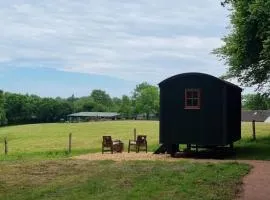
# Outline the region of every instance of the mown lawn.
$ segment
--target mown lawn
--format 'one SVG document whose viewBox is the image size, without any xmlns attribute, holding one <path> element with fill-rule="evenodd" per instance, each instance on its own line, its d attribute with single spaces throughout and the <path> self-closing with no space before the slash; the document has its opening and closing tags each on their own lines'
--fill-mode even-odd
<svg viewBox="0 0 270 200">
<path fill-rule="evenodd" d="M 270 160 L 270 123 L 260 123 L 256 122 L 256 138 L 255 142 L 252 138 L 252 124 L 250 123 L 242 123 L 242 139 L 239 141 L 235 143 L 236 157 L 238 159 L 245 159 L 266 160 Z"/>
<path fill-rule="evenodd" d="M 72 133 L 72 155 L 75 155 L 92 152 L 101 152 L 101 143 L 103 135 L 111 135 L 115 139 L 121 139 L 127 146 L 128 140 L 133 138 L 133 131 L 135 127 L 138 133 L 146 134 L 148 138 L 149 150 L 152 151 L 158 146 L 158 131 L 159 125 L 157 121 L 107 121 L 105 122 L 75 123 L 36 124 L 32 125 L 13 126 L 0 128 L 0 137 L 1 145 L 4 145 L 3 141 L 6 136 L 8 137 L 9 155 L 8 157 L 3 157 L 4 151 L 0 151 L 0 159 L 23 159 L 32 158 L 30 159 L 39 158 L 56 158 L 68 156 L 65 152 L 67 150 L 69 133 Z"/>
<path fill-rule="evenodd" d="M 93 199 L 97 200 L 109 199 L 113 200 L 130 199 L 165 199 L 186 199 L 190 200 L 201 199 L 229 200 L 234 199 L 241 186 L 241 179 L 249 170 L 249 166 L 244 164 L 232 163 L 221 163 L 217 164 L 207 163 L 193 163 L 186 161 L 167 162 L 161 161 L 127 161 L 123 162 L 103 161 L 89 161 L 65 159 L 53 160 L 39 162 L 35 161 L 24 162 L 20 161 L 4 162 L 0 164 L 0 199 L 11 200 L 29 200 L 58 199 L 62 200 L 85 199 Z"/>
<path fill-rule="evenodd" d="M 133 138 L 133 129 L 137 128 L 137 133 L 146 134 L 148 138 L 149 150 L 153 151 L 158 147 L 159 129 L 159 121 L 108 121 L 106 122 L 74 123 L 39 124 L 30 125 L 14 126 L 0 128 L 0 160 L 49 159 L 68 157 L 74 155 L 95 152 L 100 152 L 102 135 L 111 135 L 115 139 L 121 139 L 127 148 L 128 140 Z M 257 140 L 252 142 L 252 132 L 251 123 L 242 123 L 242 140 L 235 144 L 237 159 L 261 159 L 270 160 L 270 123 L 256 123 L 257 135 Z M 72 153 L 70 156 L 66 153 L 68 142 L 68 135 L 71 131 L 72 135 Z M 4 156 L 3 144 L 4 137 L 8 138 L 9 153 L 8 156 Z"/>
</svg>

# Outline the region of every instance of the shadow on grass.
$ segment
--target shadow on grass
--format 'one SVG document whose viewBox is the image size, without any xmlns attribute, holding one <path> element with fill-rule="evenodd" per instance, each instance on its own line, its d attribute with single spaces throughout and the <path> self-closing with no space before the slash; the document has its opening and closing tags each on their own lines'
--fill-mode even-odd
<svg viewBox="0 0 270 200">
<path fill-rule="evenodd" d="M 232 160 L 230 159 L 237 160 L 270 160 L 270 136 L 265 136 L 263 137 L 259 137 L 255 140 L 251 139 L 243 139 L 235 143 L 235 146 L 233 150 L 227 147 L 219 147 L 211 149 L 199 149 L 199 152 L 192 151 L 182 152 L 177 153 L 174 157 L 183 158 L 207 159 L 215 159 Z"/>
<path fill-rule="evenodd" d="M 236 143 L 235 146 L 236 155 L 236 159 L 245 159 L 264 160 L 270 160 L 270 136 L 266 137 L 260 137 L 255 140 L 249 139 L 243 139 Z"/>
</svg>

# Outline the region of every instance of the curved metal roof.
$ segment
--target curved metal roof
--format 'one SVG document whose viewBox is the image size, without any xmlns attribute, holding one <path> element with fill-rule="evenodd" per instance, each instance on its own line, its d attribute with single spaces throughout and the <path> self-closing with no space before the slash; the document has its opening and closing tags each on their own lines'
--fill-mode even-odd
<svg viewBox="0 0 270 200">
<path fill-rule="evenodd" d="M 229 82 L 216 77 L 208 74 L 196 72 L 187 72 L 189 73 L 184 73 L 175 75 L 168 78 L 160 82 L 158 85 L 161 86 L 176 79 L 184 77 L 193 76 L 207 77 L 213 79 L 214 79 L 221 82 L 222 83 L 229 86 L 237 88 L 242 91 L 242 88 L 234 84 Z"/>
<path fill-rule="evenodd" d="M 77 113 L 74 113 L 66 116 L 71 117 L 115 117 L 120 115 L 119 113 L 109 112 L 81 112 Z"/>
</svg>

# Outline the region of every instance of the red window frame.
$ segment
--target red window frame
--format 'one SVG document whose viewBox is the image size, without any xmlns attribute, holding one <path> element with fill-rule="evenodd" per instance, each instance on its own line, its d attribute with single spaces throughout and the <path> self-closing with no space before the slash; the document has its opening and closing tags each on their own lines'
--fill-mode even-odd
<svg viewBox="0 0 270 200">
<path fill-rule="evenodd" d="M 185 109 L 200 109 L 201 103 L 201 91 L 200 89 L 188 88 L 189 89 L 185 89 Z M 190 103 L 191 101 L 191 105 Z"/>
</svg>

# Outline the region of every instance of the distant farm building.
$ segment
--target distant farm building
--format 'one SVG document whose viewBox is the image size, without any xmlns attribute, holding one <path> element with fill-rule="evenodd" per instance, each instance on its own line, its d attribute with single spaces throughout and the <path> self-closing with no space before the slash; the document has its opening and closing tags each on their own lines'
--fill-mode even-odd
<svg viewBox="0 0 270 200">
<path fill-rule="evenodd" d="M 254 120 L 258 122 L 266 122 L 270 123 L 270 110 L 254 110 L 252 111 L 242 110 L 242 121 L 246 122 L 250 122 Z"/>
<path fill-rule="evenodd" d="M 119 113 L 109 112 L 78 112 L 80 113 L 75 113 L 68 115 L 67 114 L 68 121 L 73 122 L 91 121 L 102 120 L 117 120 L 120 115 Z"/>
<path fill-rule="evenodd" d="M 150 113 L 148 117 L 148 119 L 147 118 L 147 114 L 145 113 L 141 114 L 138 114 L 133 118 L 137 120 L 158 120 L 158 116 L 159 115 L 155 114 Z"/>
<path fill-rule="evenodd" d="M 159 84 L 160 90 L 160 136 L 159 140 L 165 150 L 166 149 L 172 153 L 177 150 L 179 144 L 187 144 L 187 146 L 195 145 L 198 146 L 225 146 L 229 144 L 232 146 L 233 142 L 241 139 L 241 88 L 233 84 L 210 75 L 199 73 L 184 73 L 169 78 L 163 81 Z"/>
</svg>

